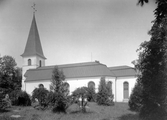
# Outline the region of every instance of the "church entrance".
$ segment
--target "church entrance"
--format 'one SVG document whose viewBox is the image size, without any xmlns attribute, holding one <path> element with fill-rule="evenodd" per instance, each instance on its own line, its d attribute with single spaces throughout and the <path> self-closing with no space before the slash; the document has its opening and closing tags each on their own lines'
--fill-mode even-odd
<svg viewBox="0 0 167 120">
<path fill-rule="evenodd" d="M 123 84 L 123 88 L 124 92 L 123 90 L 124 95 L 124 99 L 128 99 L 129 97 L 129 83 L 128 82 L 124 82 Z"/>
</svg>

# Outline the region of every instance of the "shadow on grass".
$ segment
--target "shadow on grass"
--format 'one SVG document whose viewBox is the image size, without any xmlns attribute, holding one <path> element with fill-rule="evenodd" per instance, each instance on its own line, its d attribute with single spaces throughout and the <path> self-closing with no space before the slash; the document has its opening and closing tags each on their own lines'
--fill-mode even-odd
<svg viewBox="0 0 167 120">
<path fill-rule="evenodd" d="M 3 109 L 2 111 L 0 108 L 0 113 L 9 112 L 12 110 Z"/>
<path fill-rule="evenodd" d="M 86 114 L 90 114 L 95 113 L 93 111 L 89 111 L 83 112 L 78 110 L 76 111 L 68 112 L 71 114 L 79 114 L 77 113 Z"/>
<path fill-rule="evenodd" d="M 139 120 L 139 118 L 138 114 L 125 114 L 127 115 L 122 115 L 122 116 L 117 119 L 119 120 Z"/>
</svg>

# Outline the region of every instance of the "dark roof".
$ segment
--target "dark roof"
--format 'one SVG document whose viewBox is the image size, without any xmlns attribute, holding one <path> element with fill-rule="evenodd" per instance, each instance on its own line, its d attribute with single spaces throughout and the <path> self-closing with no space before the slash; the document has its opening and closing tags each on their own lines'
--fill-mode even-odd
<svg viewBox="0 0 167 120">
<path fill-rule="evenodd" d="M 46 59 L 43 53 L 42 47 L 41 44 L 39 35 L 36 23 L 35 16 L 36 15 L 33 15 L 33 19 L 31 24 L 31 28 L 30 29 L 28 38 L 25 49 L 24 53 L 20 56 L 24 57 L 27 56 L 32 56 L 37 55 L 45 59 Z"/>
<path fill-rule="evenodd" d="M 136 76 L 137 74 L 136 70 L 132 67 L 126 66 L 118 66 L 114 67 L 109 67 L 110 71 L 116 76 L 114 77 L 125 77 L 132 76 Z"/>
<path fill-rule="evenodd" d="M 48 66 L 40 67 L 36 69 L 31 69 L 27 71 L 25 75 L 26 77 L 26 82 L 28 81 L 45 80 L 51 80 L 52 76 L 53 67 L 58 66 L 59 69 L 63 71 L 67 79 L 72 78 L 77 78 L 94 77 L 103 77 L 101 76 L 115 77 L 113 73 L 110 71 L 106 65 L 96 62 L 86 62 L 84 63 L 80 63 L 70 64 L 60 65 Z"/>
</svg>

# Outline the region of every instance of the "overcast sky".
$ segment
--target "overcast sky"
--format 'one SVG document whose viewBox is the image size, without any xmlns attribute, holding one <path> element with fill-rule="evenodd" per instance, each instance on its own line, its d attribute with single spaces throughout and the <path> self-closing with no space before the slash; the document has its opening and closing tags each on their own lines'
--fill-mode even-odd
<svg viewBox="0 0 167 120">
<path fill-rule="evenodd" d="M 151 21 L 154 19 L 153 12 L 156 6 L 151 3 L 143 7 L 137 6 L 137 0 L 0 0 L 0 52 L 1 56 L 9 55 L 14 57 L 19 67 L 23 66 L 22 65 L 22 57 L 20 56 L 24 51 L 28 36 L 30 27 L 32 21 L 33 11 L 31 7 L 35 1 L 37 11 L 35 15 L 41 42 L 42 44 L 44 54 L 47 59 L 46 61 L 46 65 L 52 65 L 74 63 L 84 62 L 88 62 L 97 60 L 106 65 L 110 67 L 111 66 L 127 65 L 134 66 L 130 63 L 138 57 L 136 50 L 143 41 L 151 39 L 149 38 L 151 37 L 147 34 L 150 29 L 152 25 Z"/>
</svg>

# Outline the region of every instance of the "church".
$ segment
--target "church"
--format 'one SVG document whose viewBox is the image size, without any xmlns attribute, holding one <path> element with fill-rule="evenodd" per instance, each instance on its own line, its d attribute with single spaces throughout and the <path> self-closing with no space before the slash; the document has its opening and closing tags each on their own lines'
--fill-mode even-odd
<svg viewBox="0 0 167 120">
<path fill-rule="evenodd" d="M 72 93 L 76 88 L 85 86 L 94 85 L 96 92 L 98 91 L 98 87 L 101 77 L 105 77 L 106 81 L 110 82 L 110 83 L 114 97 L 114 101 L 117 102 L 127 102 L 136 82 L 137 74 L 137 73 L 134 68 L 127 66 L 123 66 L 109 67 L 104 64 L 99 62 L 100 61 L 69 64 L 57 65 L 49 66 L 45 66 L 45 62 L 46 58 L 44 55 L 39 35 L 36 20 L 35 15 L 34 13 L 33 17 L 25 49 L 22 55 L 21 55 L 23 59 L 22 72 L 22 90 L 26 91 L 27 93 L 32 94 L 32 92 L 39 84 L 43 84 L 46 89 L 50 90 L 51 81 L 52 77 L 52 71 L 55 66 L 58 66 L 59 69 L 62 70 L 66 78 L 65 80 L 68 84 L 70 93 Z"/>
</svg>

